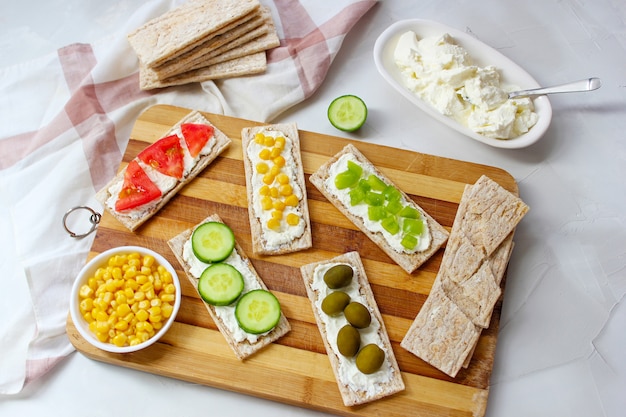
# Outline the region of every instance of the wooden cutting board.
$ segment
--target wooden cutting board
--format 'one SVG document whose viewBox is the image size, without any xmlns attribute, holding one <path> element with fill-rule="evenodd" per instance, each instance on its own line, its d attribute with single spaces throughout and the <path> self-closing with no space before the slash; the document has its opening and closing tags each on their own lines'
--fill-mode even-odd
<svg viewBox="0 0 626 417">
<path fill-rule="evenodd" d="M 241 128 L 260 124 L 251 121 L 213 114 L 204 115 L 234 141 L 232 145 L 198 177 L 190 183 L 155 216 L 134 233 L 130 232 L 107 213 L 102 216 L 89 258 L 109 248 L 124 245 L 140 245 L 156 250 L 176 267 L 182 283 L 182 304 L 175 323 L 159 342 L 144 350 L 133 354 L 111 354 L 92 347 L 79 334 L 68 315 L 67 332 L 75 348 L 89 358 L 121 366 L 339 415 L 354 416 L 481 416 L 485 414 L 498 331 L 501 299 L 497 305 L 489 328 L 483 332 L 469 367 L 452 379 L 400 347 L 400 342 L 427 297 L 441 262 L 443 250 L 409 276 L 357 229 L 308 182 L 308 176 L 350 141 L 369 159 L 441 224 L 450 230 L 465 184 L 472 184 L 484 173 L 514 194 L 519 192 L 511 174 L 497 168 L 309 132 L 301 131 L 300 137 L 313 234 L 313 249 L 283 256 L 256 256 L 252 253 L 240 135 Z M 350 408 L 343 405 L 299 272 L 301 265 L 330 258 L 353 249 L 360 253 L 376 299 L 386 325 L 406 386 L 405 392 L 366 405 Z M 212 213 L 217 213 L 234 231 L 236 238 L 269 288 L 276 294 L 292 327 L 291 333 L 242 363 L 237 360 L 212 321 L 167 244 L 169 239 L 196 224 Z M 147 110 L 136 120 L 122 164 L 126 164 L 150 143 L 158 139 L 190 110 L 166 105 L 157 105 Z"/>
</svg>

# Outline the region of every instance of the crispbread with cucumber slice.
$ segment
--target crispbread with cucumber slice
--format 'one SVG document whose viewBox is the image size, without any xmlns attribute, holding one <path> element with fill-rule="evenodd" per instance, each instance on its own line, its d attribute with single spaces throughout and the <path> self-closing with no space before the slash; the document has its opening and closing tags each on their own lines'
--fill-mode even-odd
<svg viewBox="0 0 626 417">
<path fill-rule="evenodd" d="M 376 302 L 363 265 L 358 252 L 349 252 L 330 259 L 304 265 L 300 269 L 308 297 L 321 335 L 345 406 L 353 406 L 370 402 L 404 391 L 405 385 L 391 345 L 383 319 Z M 324 297 L 322 291 L 316 290 L 315 281 L 316 268 L 327 265 L 348 265 L 352 268 L 353 274 L 349 284 L 336 290 L 349 287 L 355 288 L 355 292 L 369 311 L 372 317 L 372 322 L 377 321 L 377 344 L 385 353 L 384 364 L 376 371 L 369 374 L 361 374 L 359 379 L 353 377 L 349 371 L 341 371 L 355 366 L 359 359 L 345 357 L 340 351 L 337 343 L 331 342 L 330 338 L 337 338 L 338 334 L 331 334 L 332 325 L 327 327 L 322 317 L 325 313 L 320 306 Z M 341 317 L 333 316 L 329 320 L 341 320 Z M 367 332 L 367 329 L 362 329 L 358 332 Z M 361 341 L 361 348 L 365 345 Z"/>
<path fill-rule="evenodd" d="M 263 321 L 246 326 L 248 333 L 256 335 L 253 342 L 247 339 L 237 340 L 228 326 L 216 311 L 218 307 L 207 302 L 201 297 L 211 317 L 238 359 L 243 360 L 281 337 L 290 331 L 291 327 L 282 311 L 277 323 L 270 331 L 258 333 L 259 329 L 256 325 L 264 325 Z M 185 243 L 189 240 L 196 229 L 200 226 L 210 222 L 224 223 L 218 214 L 213 214 L 195 226 L 182 232 L 168 241 L 169 246 L 182 267 L 190 283 L 198 292 L 198 280 L 191 271 L 191 267 L 185 259 L 184 252 Z M 267 287 L 238 243 L 235 240 L 234 251 L 238 254 L 250 274 L 254 277 L 260 289 L 267 291 Z M 244 290 L 244 294 L 240 298 L 255 291 L 253 289 Z M 232 309 L 233 317 L 235 313 L 235 303 L 226 308 Z M 214 263 L 213 265 L 219 265 L 219 263 Z M 272 297 L 264 297 L 267 299 Z"/>
<path fill-rule="evenodd" d="M 417 210 L 426 221 L 431 235 L 430 245 L 424 250 L 411 253 L 398 251 L 393 248 L 382 233 L 373 231 L 367 228 L 363 220 L 354 213 L 351 208 L 343 204 L 331 191 L 325 182 L 331 177 L 330 168 L 345 154 L 352 154 L 354 158 L 361 166 L 365 167 L 388 185 L 394 186 L 392 181 L 375 167 L 354 145 L 348 144 L 339 152 L 325 163 L 308 178 L 311 182 L 333 205 L 349 219 L 367 236 L 375 243 L 393 260 L 408 273 L 412 273 L 440 249 L 448 239 L 448 231 L 400 189 L 396 187 L 405 200 L 409 202 L 410 206 Z"/>
</svg>

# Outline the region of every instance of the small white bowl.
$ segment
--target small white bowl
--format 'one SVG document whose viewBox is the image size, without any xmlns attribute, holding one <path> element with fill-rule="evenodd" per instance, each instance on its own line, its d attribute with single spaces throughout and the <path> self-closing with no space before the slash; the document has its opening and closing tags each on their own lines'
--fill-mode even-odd
<svg viewBox="0 0 626 417">
<path fill-rule="evenodd" d="M 116 353 L 123 353 L 134 352 L 145 348 L 153 344 L 157 341 L 168 331 L 175 319 L 181 304 L 181 287 L 179 279 L 173 266 L 161 255 L 149 249 L 136 246 L 123 246 L 104 251 L 93 258 L 81 269 L 72 287 L 70 302 L 70 314 L 73 322 L 76 328 L 82 337 L 92 345 L 105 351 Z M 90 330 L 87 322 L 80 313 L 79 304 L 79 290 L 95 272 L 100 267 L 105 266 L 109 258 L 114 255 L 131 253 L 136 251 L 142 255 L 150 255 L 154 257 L 157 263 L 166 268 L 172 276 L 176 291 L 174 304 L 172 314 L 155 335 L 143 343 L 133 346 L 129 346 L 119 347 L 111 343 L 104 343 L 97 339 L 95 335 Z"/>
<path fill-rule="evenodd" d="M 552 116 L 552 109 L 547 96 L 536 97 L 533 101 L 538 118 L 538 122 L 528 132 L 513 139 L 494 139 L 476 133 L 452 119 L 440 113 L 428 103 L 422 100 L 404 86 L 401 72 L 395 64 L 393 56 L 399 37 L 407 31 L 414 31 L 419 38 L 438 36 L 448 33 L 454 38 L 459 45 L 465 49 L 476 64 L 482 67 L 492 65 L 500 70 L 502 77 L 502 83 L 516 85 L 521 89 L 527 89 L 540 87 L 536 80 L 514 62 L 496 50 L 464 32 L 433 21 L 418 19 L 411 19 L 396 22 L 386 29 L 377 39 L 374 48 L 374 59 L 378 70 L 386 81 L 412 103 L 427 114 L 459 132 L 478 141 L 494 147 L 511 149 L 527 147 L 540 139 L 549 127 Z"/>
</svg>

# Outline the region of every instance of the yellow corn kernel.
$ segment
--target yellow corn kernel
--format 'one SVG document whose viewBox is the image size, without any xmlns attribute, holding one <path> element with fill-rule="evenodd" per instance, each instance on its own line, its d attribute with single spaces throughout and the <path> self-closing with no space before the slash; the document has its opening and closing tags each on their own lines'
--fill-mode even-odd
<svg viewBox="0 0 626 417">
<path fill-rule="evenodd" d="M 162 279 L 166 279 L 163 277 L 168 277 L 168 275 L 171 280 L 171 275 L 170 273 L 164 266 L 160 265 L 157 268 L 158 273 L 160 274 Z"/>
<path fill-rule="evenodd" d="M 296 195 L 292 194 L 288 196 L 287 196 L 284 201 L 285 205 L 288 206 L 294 207 L 298 205 L 299 201 L 298 197 Z"/>
<path fill-rule="evenodd" d="M 271 185 L 274 181 L 275 177 L 275 175 L 271 173 L 271 170 L 270 172 L 264 175 L 262 179 L 262 182 L 267 185 Z"/>
<path fill-rule="evenodd" d="M 108 332 L 97 332 L 96 330 L 95 334 L 97 339 L 103 343 L 108 341 L 109 337 Z"/>
<path fill-rule="evenodd" d="M 284 173 L 281 173 L 276 176 L 276 178 L 277 182 L 282 185 L 284 184 L 288 184 L 290 180 L 289 176 L 288 175 Z"/>
<path fill-rule="evenodd" d="M 160 322 L 156 322 L 152 323 L 154 330 L 156 331 L 160 330 L 163 326 L 163 321 L 158 321 Z"/>
<path fill-rule="evenodd" d="M 142 309 L 147 310 L 149 307 L 150 309 L 150 301 L 148 300 L 140 300 L 138 304 L 139 309 Z"/>
<path fill-rule="evenodd" d="M 156 261 L 154 257 L 150 255 L 146 255 L 143 257 L 142 264 L 142 265 L 150 268 L 154 265 L 155 261 Z"/>
<path fill-rule="evenodd" d="M 145 295 L 147 300 L 151 300 L 155 298 L 156 296 L 155 290 L 152 288 L 149 289 L 149 290 L 145 292 Z"/>
<path fill-rule="evenodd" d="M 277 157 L 273 159 L 274 164 L 277 166 L 282 168 L 285 164 L 286 163 L 285 158 L 281 155 L 282 156 L 277 156 Z"/>
<path fill-rule="evenodd" d="M 264 140 L 264 144 L 266 147 L 270 147 L 274 146 L 275 141 L 274 137 L 270 136 L 265 136 Z"/>
<path fill-rule="evenodd" d="M 138 289 L 139 285 L 137 281 L 134 279 L 127 279 L 124 285 L 124 288 L 130 288 L 134 291 Z"/>
<path fill-rule="evenodd" d="M 91 296 L 94 292 L 92 288 L 87 285 L 82 285 L 80 288 L 79 292 L 79 296 L 82 298 L 86 298 Z"/>
<path fill-rule="evenodd" d="M 285 137 L 281 136 L 279 136 L 275 138 L 274 146 L 277 147 L 282 148 L 280 149 L 284 148 L 285 144 Z"/>
<path fill-rule="evenodd" d="M 134 278 L 138 274 L 137 269 L 135 266 L 132 266 L 128 265 L 128 268 L 125 269 L 123 276 L 123 278 L 127 280 L 130 279 Z"/>
<path fill-rule="evenodd" d="M 273 147 L 270 152 L 270 158 L 273 159 L 281 155 L 282 149 L 277 147 Z"/>
<path fill-rule="evenodd" d="M 259 153 L 259 158 L 263 160 L 266 160 L 270 159 L 270 150 L 266 148 L 263 148 Z"/>
<path fill-rule="evenodd" d="M 162 293 L 160 294 L 160 298 L 163 302 L 167 302 L 172 303 L 175 301 L 175 296 L 174 294 Z"/>
<path fill-rule="evenodd" d="M 88 323 L 92 323 L 90 322 L 94 321 L 93 317 L 91 313 L 92 312 L 87 312 L 83 313 L 83 315 L 84 320 Z"/>
<path fill-rule="evenodd" d="M 277 165 L 273 165 L 270 170 L 270 174 L 271 174 L 275 177 L 280 173 L 281 167 Z"/>
<path fill-rule="evenodd" d="M 269 197 L 263 197 L 261 200 L 261 206 L 263 210 L 270 210 L 272 207 L 272 199 Z"/>
<path fill-rule="evenodd" d="M 266 174 L 269 170 L 269 166 L 264 162 L 258 162 L 256 166 L 256 171 L 260 174 Z"/>
<path fill-rule="evenodd" d="M 293 213 L 289 213 L 286 218 L 287 225 L 288 224 L 292 226 L 295 226 L 299 224 L 300 218 L 297 214 Z"/>
<path fill-rule="evenodd" d="M 119 347 L 121 347 L 125 346 L 127 340 L 127 336 L 123 333 L 120 333 L 113 337 L 112 342 L 115 345 Z"/>
<path fill-rule="evenodd" d="M 270 190 L 270 196 L 274 198 L 278 197 L 279 195 L 279 191 L 277 187 L 271 187 Z"/>
<path fill-rule="evenodd" d="M 115 280 L 120 280 L 123 278 L 123 274 L 122 269 L 118 266 L 114 267 L 113 267 L 111 271 L 112 278 Z"/>
<path fill-rule="evenodd" d="M 126 303 L 125 303 L 117 306 L 116 311 L 117 316 L 122 317 L 124 317 L 131 313 L 131 309 L 129 305 Z"/>
<path fill-rule="evenodd" d="M 173 311 L 173 305 L 167 302 L 163 302 L 161 305 L 161 313 L 164 318 L 169 318 L 171 315 Z"/>
<path fill-rule="evenodd" d="M 270 195 L 270 187 L 267 185 L 263 185 L 259 190 L 259 194 L 262 196 L 266 196 Z"/>
<path fill-rule="evenodd" d="M 285 203 L 279 200 L 274 200 L 273 203 L 272 207 L 276 210 L 281 211 L 283 211 L 285 207 Z"/>
<path fill-rule="evenodd" d="M 264 144 L 264 140 L 265 138 L 264 134 L 259 132 L 255 134 L 254 141 L 258 144 L 262 145 Z"/>
<path fill-rule="evenodd" d="M 272 219 L 281 220 L 283 216 L 283 212 L 278 210 L 274 210 L 273 212 L 272 210 L 271 217 Z"/>
<path fill-rule="evenodd" d="M 149 281 L 145 283 L 139 289 L 145 293 L 149 291 L 149 290 L 153 290 L 153 286 L 152 282 Z"/>
<path fill-rule="evenodd" d="M 167 294 L 175 294 L 176 290 L 176 288 L 174 284 L 170 283 L 164 287 L 164 292 Z"/>
<path fill-rule="evenodd" d="M 148 319 L 149 315 L 147 311 L 142 309 L 139 309 L 135 315 L 135 319 L 136 318 L 141 322 L 145 321 Z"/>
<path fill-rule="evenodd" d="M 131 346 L 135 346 L 140 344 L 143 342 L 136 336 L 135 336 L 129 339 L 129 345 Z"/>
<path fill-rule="evenodd" d="M 96 321 L 96 333 L 108 333 L 108 332 L 110 328 L 110 323 L 107 321 Z"/>
<path fill-rule="evenodd" d="M 84 298 L 79 304 L 79 306 L 81 313 L 90 312 L 93 308 L 93 299 L 91 298 Z"/>
<path fill-rule="evenodd" d="M 280 228 L 280 221 L 272 218 L 267 221 L 267 227 L 270 229 L 275 230 L 279 230 Z"/>
<path fill-rule="evenodd" d="M 280 195 L 284 196 L 288 196 L 292 194 L 293 193 L 293 189 L 291 185 L 287 183 L 285 184 L 281 184 L 279 188 L 279 191 Z"/>
<path fill-rule="evenodd" d="M 107 321 L 108 317 L 108 315 L 105 311 L 99 310 L 95 316 L 95 319 L 98 321 Z"/>
<path fill-rule="evenodd" d="M 94 276 L 95 279 L 98 280 L 102 280 L 103 278 L 105 269 L 103 268 L 98 268 L 95 273 Z"/>
<path fill-rule="evenodd" d="M 160 307 L 162 304 L 162 302 L 159 298 L 155 298 L 150 301 L 150 306 L 153 307 Z"/>
<path fill-rule="evenodd" d="M 139 290 L 134 293 L 134 300 L 137 301 L 141 301 L 145 299 L 145 294 L 144 292 Z"/>
<path fill-rule="evenodd" d="M 139 286 L 140 286 L 148 282 L 149 282 L 148 276 L 144 274 L 139 274 L 141 275 L 137 275 L 136 278 L 135 278 L 138 285 Z"/>
</svg>

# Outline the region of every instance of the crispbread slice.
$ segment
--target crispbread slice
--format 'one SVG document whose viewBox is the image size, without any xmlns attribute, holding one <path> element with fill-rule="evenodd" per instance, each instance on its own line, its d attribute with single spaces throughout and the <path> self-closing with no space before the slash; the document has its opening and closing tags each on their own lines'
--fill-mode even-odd
<svg viewBox="0 0 626 417">
<path fill-rule="evenodd" d="M 209 62 L 206 57 L 215 57 L 214 51 L 219 50 L 223 47 L 234 42 L 241 42 L 241 39 L 253 39 L 267 33 L 269 29 L 274 27 L 268 22 L 272 22 L 271 14 L 267 8 L 260 8 L 254 15 L 252 19 L 232 27 L 227 31 L 197 46 L 193 49 L 181 55 L 175 60 L 167 62 L 158 66 L 152 67 L 159 79 L 163 79 L 188 72 L 194 69 L 202 68 L 215 63 L 227 60 L 215 61 Z M 238 58 L 243 55 L 231 57 L 230 59 Z M 249 38 L 252 34 L 253 38 Z M 260 50 L 254 52 L 260 52 Z"/>
<path fill-rule="evenodd" d="M 254 253 L 266 255 L 275 255 L 289 253 L 310 248 L 312 244 L 312 237 L 305 180 L 302 162 L 300 143 L 298 129 L 296 123 L 283 123 L 279 124 L 256 126 L 242 129 L 242 143 L 244 167 L 246 182 L 247 195 L 250 206 L 248 212 L 252 238 L 252 245 Z M 304 223 L 304 232 L 298 237 L 290 241 L 277 246 L 270 243 L 265 236 L 260 219 L 260 214 L 255 212 L 253 204 L 254 195 L 260 191 L 254 187 L 252 180 L 255 170 L 247 151 L 249 143 L 253 141 L 256 134 L 265 131 L 276 131 L 281 132 L 292 142 L 291 156 L 294 162 L 292 181 L 298 185 L 302 192 L 302 197 L 297 205 Z"/>
<path fill-rule="evenodd" d="M 266 56 L 264 52 L 257 53 L 223 62 L 196 70 L 194 70 L 162 80 L 160 80 L 153 70 L 144 66 L 140 66 L 140 89 L 147 90 L 204 81 L 258 74 L 264 72 L 267 67 Z"/>
<path fill-rule="evenodd" d="M 131 231 L 135 230 L 155 214 L 188 183 L 192 180 L 214 160 L 231 144 L 231 140 L 215 126 L 208 121 L 199 111 L 192 111 L 183 118 L 166 133 L 162 137 L 168 136 L 178 130 L 183 123 L 202 123 L 212 126 L 214 130 L 214 137 L 215 143 L 210 153 L 202 156 L 191 171 L 178 182 L 176 186 L 163 195 L 162 195 L 158 204 L 144 214 L 138 217 L 118 212 L 110 208 L 106 203 L 111 195 L 109 189 L 114 183 L 123 180 L 126 167 L 122 168 L 115 177 L 100 190 L 96 195 L 96 199 L 102 204 L 104 208 L 127 228 Z"/>
<path fill-rule="evenodd" d="M 357 252 L 349 252 L 331 259 L 304 265 L 300 268 L 302 276 L 318 327 L 324 343 L 343 401 L 345 406 L 352 406 L 369 402 L 403 391 L 405 387 L 400 370 L 395 357 L 382 316 L 378 308 L 375 300 L 360 257 Z M 321 311 L 320 305 L 322 296 L 313 286 L 316 268 L 321 265 L 335 263 L 349 264 L 353 269 L 357 287 L 364 299 L 371 314 L 380 325 L 378 332 L 380 338 L 381 346 L 386 352 L 385 360 L 387 364 L 377 372 L 381 372 L 383 368 L 389 372 L 389 378 L 383 382 L 368 381 L 360 387 L 355 387 L 359 383 L 340 370 L 343 365 L 354 363 L 354 359 L 350 359 L 343 357 L 328 339 L 337 336 L 329 333 L 321 315 L 326 314 Z"/>
<path fill-rule="evenodd" d="M 146 23 L 128 35 L 128 40 L 141 62 L 148 67 L 156 66 L 173 59 L 216 36 L 228 30 L 235 21 L 244 22 L 246 16 L 251 16 L 260 6 L 259 0 L 242 0 L 234 2 L 230 0 L 195 0 L 189 1 L 174 9 Z"/>
<path fill-rule="evenodd" d="M 510 234 L 528 211 L 528 207 L 522 200 L 503 188 L 493 180 L 484 175 L 472 186 L 467 199 L 467 203 L 461 219 L 463 231 L 475 247 L 483 249 L 487 256 L 494 252 L 505 238 Z"/>
<path fill-rule="evenodd" d="M 400 190 L 406 200 L 411 203 L 422 215 L 426 219 L 431 235 L 431 244 L 426 251 L 411 253 L 401 253 L 392 248 L 381 233 L 370 231 L 364 224 L 361 218 L 353 214 L 349 207 L 347 207 L 333 195 L 326 183 L 330 176 L 330 168 L 340 157 L 347 153 L 353 154 L 357 160 L 389 185 L 394 183 L 381 172 L 352 144 L 348 144 L 341 151 L 331 158 L 310 176 L 309 180 L 332 204 L 350 220 L 367 236 L 375 243 L 393 260 L 407 272 L 411 273 L 424 263 L 442 247 L 448 238 L 448 231 L 442 226 L 406 194 Z"/>
<path fill-rule="evenodd" d="M 264 347 L 277 340 L 291 330 L 291 327 L 285 315 L 281 312 L 281 317 L 277 326 L 267 333 L 258 336 L 258 338 L 254 343 L 247 340 L 238 341 L 228 327 L 216 312 L 216 307 L 206 303 L 204 303 L 211 317 L 238 359 L 244 360 Z M 189 265 L 185 260 L 183 253 L 185 244 L 190 238 L 193 232 L 197 226 L 206 222 L 211 221 L 224 222 L 217 214 L 213 214 L 194 227 L 186 230 L 168 241 L 169 246 L 184 270 L 186 275 L 193 287 L 197 290 L 197 283 L 198 279 L 192 273 Z M 257 281 L 261 288 L 268 290 L 266 286 L 257 273 L 250 260 L 246 255 L 240 246 L 236 241 L 235 249 Z"/>
<path fill-rule="evenodd" d="M 454 378 L 473 349 L 482 331 L 449 299 L 439 285 L 434 285 L 429 296 L 401 342 L 401 346 L 410 352 Z"/>
</svg>

